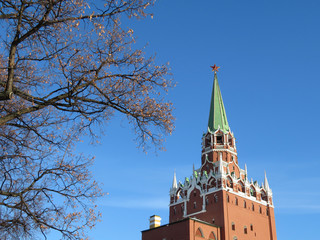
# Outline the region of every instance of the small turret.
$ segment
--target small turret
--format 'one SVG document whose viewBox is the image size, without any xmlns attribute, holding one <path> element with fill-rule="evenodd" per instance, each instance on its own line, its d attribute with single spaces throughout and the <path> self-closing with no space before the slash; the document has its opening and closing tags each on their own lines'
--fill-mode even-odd
<svg viewBox="0 0 320 240">
<path fill-rule="evenodd" d="M 173 183 L 172 184 L 172 189 L 177 189 L 177 183 L 176 176 L 176 172 L 174 171 Z"/>
<path fill-rule="evenodd" d="M 265 172 L 264 185 L 264 187 L 267 193 L 269 193 L 271 191 L 269 186 L 266 174 L 266 170 Z"/>
</svg>

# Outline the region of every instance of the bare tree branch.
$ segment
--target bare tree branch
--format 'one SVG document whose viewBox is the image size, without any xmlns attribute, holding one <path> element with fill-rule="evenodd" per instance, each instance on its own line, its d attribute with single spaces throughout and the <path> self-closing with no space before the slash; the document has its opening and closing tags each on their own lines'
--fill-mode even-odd
<svg viewBox="0 0 320 240">
<path fill-rule="evenodd" d="M 34 239 L 40 235 L 45 238 L 50 231 L 58 231 L 63 239 L 82 239 L 87 237 L 87 228 L 93 228 L 99 217 L 94 200 L 103 195 L 99 186 L 93 179 L 89 169 L 93 162 L 93 158 L 77 154 L 73 151 L 82 134 L 87 133 L 94 138 L 99 134 L 97 127 L 110 120 L 115 112 L 126 117 L 137 135 L 137 144 L 145 150 L 151 144 L 162 149 L 163 134 L 170 134 L 173 128 L 172 104 L 164 99 L 168 89 L 173 85 L 170 78 L 167 65 L 156 66 L 152 57 L 146 57 L 143 51 L 134 47 L 133 29 L 122 29 L 120 22 L 122 16 L 138 18 L 147 16 L 146 7 L 154 2 L 147 0 L 103 0 L 90 5 L 88 0 L 0 0 L 0 19 L 4 30 L 0 62 L 0 239 Z"/>
</svg>

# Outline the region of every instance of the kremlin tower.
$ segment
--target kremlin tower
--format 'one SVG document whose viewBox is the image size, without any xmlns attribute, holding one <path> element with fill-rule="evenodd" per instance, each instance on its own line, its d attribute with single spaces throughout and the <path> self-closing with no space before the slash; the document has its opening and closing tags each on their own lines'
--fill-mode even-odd
<svg viewBox="0 0 320 240">
<path fill-rule="evenodd" d="M 241 169 L 238 162 L 236 143 L 234 135 L 229 126 L 217 78 L 218 68 L 215 64 L 212 68 L 214 72 L 214 79 L 208 125 L 207 132 L 202 136 L 201 168 L 193 169 L 192 176 L 188 177 L 182 182 L 177 182 L 175 172 L 172 186 L 170 190 L 170 209 L 169 224 L 160 225 L 160 220 L 155 224 L 155 219 L 162 219 L 158 216 L 152 216 L 150 220 L 150 229 L 142 231 L 142 240 L 189 240 L 193 239 L 220 240 L 277 240 L 276 234 L 273 199 L 273 195 L 265 173 L 263 184 L 259 185 L 257 181 L 250 180 L 247 171 L 247 167 Z"/>
</svg>

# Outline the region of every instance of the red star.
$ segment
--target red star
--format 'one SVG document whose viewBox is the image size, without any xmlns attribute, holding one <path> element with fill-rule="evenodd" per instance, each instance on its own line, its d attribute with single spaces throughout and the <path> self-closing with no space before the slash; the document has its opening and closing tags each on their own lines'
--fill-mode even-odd
<svg viewBox="0 0 320 240">
<path fill-rule="evenodd" d="M 214 64 L 213 66 L 209 66 L 212 68 L 212 71 L 217 72 L 219 71 L 217 70 L 221 67 L 219 67 Z"/>
</svg>

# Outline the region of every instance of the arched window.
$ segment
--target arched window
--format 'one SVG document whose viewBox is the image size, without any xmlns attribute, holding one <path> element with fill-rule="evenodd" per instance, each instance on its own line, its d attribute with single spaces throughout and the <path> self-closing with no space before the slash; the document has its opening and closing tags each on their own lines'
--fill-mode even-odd
<svg viewBox="0 0 320 240">
<path fill-rule="evenodd" d="M 212 188 L 216 187 L 216 179 L 215 178 L 211 178 L 209 181 L 209 185 L 211 189 Z"/>
<path fill-rule="evenodd" d="M 209 136 L 208 135 L 205 139 L 205 147 L 209 147 L 211 144 L 211 137 Z"/>
<path fill-rule="evenodd" d="M 215 233 L 213 232 L 211 232 L 209 236 L 209 240 L 216 240 L 217 239 Z"/>
<path fill-rule="evenodd" d="M 196 236 L 199 237 L 204 237 L 203 233 L 200 227 L 199 227 L 196 232 Z"/>
<path fill-rule="evenodd" d="M 238 191 L 245 193 L 245 186 L 243 182 L 241 181 L 239 181 L 238 184 Z"/>
<path fill-rule="evenodd" d="M 223 144 L 223 135 L 220 134 L 216 136 L 216 144 L 219 145 Z"/>
<path fill-rule="evenodd" d="M 247 234 L 247 228 L 248 227 L 244 226 L 244 234 Z"/>
<path fill-rule="evenodd" d="M 177 190 L 176 197 L 177 200 L 181 198 L 182 197 L 181 194 L 181 190 L 180 188 L 178 192 Z"/>
<path fill-rule="evenodd" d="M 256 191 L 254 187 L 252 186 L 250 186 L 250 195 L 254 197 L 256 197 Z"/>
<path fill-rule="evenodd" d="M 233 222 L 232 221 L 231 226 L 232 230 L 235 231 L 235 223 Z"/>
<path fill-rule="evenodd" d="M 233 188 L 233 181 L 232 180 L 228 175 L 227 180 L 227 187 L 232 188 Z"/>
<path fill-rule="evenodd" d="M 267 196 L 264 190 L 261 190 L 261 199 L 265 201 L 269 200 L 267 198 Z"/>
</svg>

